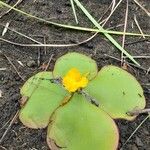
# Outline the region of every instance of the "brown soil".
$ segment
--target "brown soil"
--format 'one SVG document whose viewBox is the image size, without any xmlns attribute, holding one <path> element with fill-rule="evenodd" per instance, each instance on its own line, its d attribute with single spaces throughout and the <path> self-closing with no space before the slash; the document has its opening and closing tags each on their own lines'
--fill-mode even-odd
<svg viewBox="0 0 150 150">
<path fill-rule="evenodd" d="M 56 48 L 50 47 L 46 48 L 40 47 L 25 47 L 13 45 L 6 42 L 0 42 L 0 50 L 3 54 L 0 54 L 0 68 L 6 68 L 6 70 L 0 71 L 0 89 L 2 92 L 2 98 L 0 98 L 0 137 L 1 137 L 9 124 L 9 122 L 5 127 L 6 122 L 11 119 L 19 108 L 19 104 L 18 100 L 20 99 L 19 89 L 23 85 L 24 81 L 20 78 L 8 60 L 4 55 L 8 57 L 11 62 L 15 65 L 21 76 L 21 77 L 26 79 L 36 72 L 40 71 L 40 67 L 43 63 L 47 63 L 52 54 L 54 55 L 50 65 L 49 70 L 52 70 L 56 59 L 62 55 L 70 51 L 74 51 L 90 55 L 97 62 L 99 69 L 103 66 L 109 64 L 120 66 L 120 62 L 105 55 L 106 54 L 120 59 L 120 51 L 115 48 L 103 35 L 100 34 L 87 43 L 79 46 L 68 48 Z M 42 23 L 34 19 L 31 19 L 12 11 L 0 19 L 0 24 L 6 24 L 6 22 L 11 22 L 9 27 L 27 35 L 43 43 L 45 37 L 46 43 L 53 43 L 57 44 L 74 43 L 85 40 L 92 35 L 91 33 L 69 30 Z M 46 130 L 32 130 L 23 126 L 21 122 L 18 119 L 12 126 L 0 146 L 0 150 L 6 149 L 9 150 L 48 150 L 46 142 Z M 68 24 L 75 24 L 74 18 L 72 12 L 70 1 L 66 0 L 50 0 L 36 0 L 36 2 L 28 0 L 24 0 L 17 8 L 45 19 Z M 139 33 L 139 31 L 134 21 L 134 15 L 136 15 L 138 21 L 144 33 L 150 34 L 150 20 L 144 11 L 139 8 L 134 2 L 133 0 L 129 0 L 129 13 L 127 31 Z M 150 129 L 149 120 L 147 120 L 136 133 L 123 149 L 127 150 L 150 150 Z M 129 36 L 131 37 L 126 37 L 125 46 L 128 51 L 133 55 L 141 56 L 144 55 L 150 55 L 150 47 L 149 40 L 142 40 L 142 38 Z M 120 133 L 120 140 L 119 149 L 135 129 L 142 121 L 147 116 L 143 114 L 137 117 L 137 119 L 131 122 L 119 120 L 116 121 L 119 127 Z M 128 67 L 128 69 L 139 81 L 143 86 L 147 103 L 147 107 L 150 107 L 150 87 L 146 84 L 150 84 L 150 73 L 146 74 L 146 70 L 135 67 Z M 83 3 L 86 7 L 97 19 L 101 17 L 110 4 L 112 0 L 84 0 Z M 124 1 L 113 15 L 104 28 L 114 27 L 114 30 L 123 31 L 123 26 L 119 27 L 115 27 L 118 25 L 124 23 L 126 5 L 126 1 Z M 3 38 L 8 39 L 11 41 L 19 43 L 31 43 L 33 42 L 11 31 L 8 31 Z M 93 27 L 89 20 L 78 10 L 78 17 L 80 26 Z M 137 59 L 143 68 L 148 69 L 150 66 L 150 59 L 144 59 Z M 146 0 L 141 0 L 141 2 L 146 9 L 150 10 L 150 3 Z M 117 40 L 121 42 L 122 38 L 121 36 L 114 36 Z M 1 14 L 7 9 L 1 8 L 0 12 Z M 14 4 L 17 0 L 12 0 L 9 4 Z M 0 25 L 0 32 L 1 34 L 4 28 Z M 22 62 L 24 66 L 21 66 L 18 61 Z M 108 12 L 104 18 L 110 13 Z"/>
</svg>

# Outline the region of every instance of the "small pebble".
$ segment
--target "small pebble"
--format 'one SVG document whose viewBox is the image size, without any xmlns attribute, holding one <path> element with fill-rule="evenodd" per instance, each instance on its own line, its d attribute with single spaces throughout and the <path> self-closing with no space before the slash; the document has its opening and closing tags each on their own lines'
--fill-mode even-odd
<svg viewBox="0 0 150 150">
<path fill-rule="evenodd" d="M 134 144 L 128 144 L 126 148 L 120 149 L 123 150 L 139 150 L 138 147 Z"/>
<path fill-rule="evenodd" d="M 136 142 L 137 146 L 141 146 L 142 148 L 143 144 L 141 140 L 137 135 L 136 138 Z"/>
<path fill-rule="evenodd" d="M 27 62 L 27 66 L 30 67 L 34 67 L 36 64 L 34 60 L 31 60 Z"/>
<path fill-rule="evenodd" d="M 71 5 L 69 1 L 68 0 L 65 4 L 65 6 L 70 7 L 71 7 Z"/>
<path fill-rule="evenodd" d="M 150 135 L 149 131 L 148 130 L 144 128 L 143 131 L 144 134 L 146 135 Z"/>
<path fill-rule="evenodd" d="M 135 144 L 131 146 L 131 150 L 139 150 L 137 146 Z"/>
</svg>

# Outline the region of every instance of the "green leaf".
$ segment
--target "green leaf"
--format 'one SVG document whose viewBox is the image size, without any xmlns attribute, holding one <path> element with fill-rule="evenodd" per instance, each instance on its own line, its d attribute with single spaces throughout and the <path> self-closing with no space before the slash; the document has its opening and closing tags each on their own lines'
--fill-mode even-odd
<svg viewBox="0 0 150 150">
<path fill-rule="evenodd" d="M 85 56 L 85 55 L 73 52 L 72 53 L 68 53 L 65 55 L 64 55 L 61 57 L 56 61 L 53 73 L 55 77 L 61 77 L 59 76 L 63 77 L 69 70 L 73 68 L 77 68 L 81 73 L 82 74 L 88 74 L 88 78 L 89 80 L 93 78 L 97 75 L 97 67 L 96 62 L 89 57 Z"/>
<path fill-rule="evenodd" d="M 118 67 L 114 66 L 106 66 L 101 69 L 96 78 L 89 83 L 85 90 L 93 97 L 98 100 L 100 104 L 100 108 L 101 108 L 105 111 L 113 118 L 123 118 L 128 120 L 132 120 L 137 116 L 131 116 L 127 115 L 127 112 L 132 111 L 135 109 L 143 109 L 145 106 L 145 97 L 144 97 L 142 88 L 136 79 L 130 74 L 126 71 Z"/>
<path fill-rule="evenodd" d="M 111 119 L 109 115 L 108 115 L 97 107 L 91 104 L 85 100 L 83 96 L 76 94 L 75 94 L 68 104 L 62 107 L 57 110 L 52 118 L 52 121 L 48 128 L 47 140 L 50 148 L 51 147 L 53 149 L 58 146 L 60 149 L 65 150 L 116 150 L 118 145 L 118 139 L 119 137 L 117 128 L 115 122 Z M 53 144 L 56 143 L 56 145 Z"/>
<path fill-rule="evenodd" d="M 19 117 L 22 123 L 26 126 L 30 128 L 43 128 L 47 126 L 49 122 L 50 117 L 54 110 L 60 105 L 64 98 L 68 96 L 69 94 L 59 85 L 52 83 L 47 79 L 49 79 L 53 78 L 52 73 L 50 72 L 41 72 L 33 76 L 28 80 L 26 82 L 23 86 L 21 90 L 21 92 L 22 96 L 26 96 L 28 97 L 28 101 L 27 102 L 23 107 L 20 112 Z M 43 77 L 43 81 L 42 79 Z"/>
</svg>

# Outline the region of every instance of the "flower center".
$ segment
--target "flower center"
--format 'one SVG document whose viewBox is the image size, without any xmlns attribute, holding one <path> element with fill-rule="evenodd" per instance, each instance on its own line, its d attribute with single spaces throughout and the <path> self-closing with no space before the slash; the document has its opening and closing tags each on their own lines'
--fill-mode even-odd
<svg viewBox="0 0 150 150">
<path fill-rule="evenodd" d="M 72 68 L 72 70 L 71 68 L 63 78 L 62 82 L 66 90 L 68 90 L 70 92 L 74 92 L 81 88 L 83 88 L 87 86 L 88 82 L 87 75 L 81 75 L 78 69 L 74 68 Z"/>
</svg>

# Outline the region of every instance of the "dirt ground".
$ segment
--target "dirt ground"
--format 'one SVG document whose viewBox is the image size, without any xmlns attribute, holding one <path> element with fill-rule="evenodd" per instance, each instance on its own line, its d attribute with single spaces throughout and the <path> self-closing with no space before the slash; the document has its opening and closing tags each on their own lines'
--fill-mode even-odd
<svg viewBox="0 0 150 150">
<path fill-rule="evenodd" d="M 0 70 L 0 91 L 2 91 L 2 97 L 0 97 L 0 138 L 9 125 L 8 121 L 11 120 L 19 108 L 19 103 L 20 95 L 19 91 L 24 82 L 21 78 L 27 79 L 28 78 L 41 70 L 40 66 L 44 63 L 48 62 L 50 58 L 53 54 L 53 58 L 48 69 L 48 70 L 52 70 L 56 59 L 62 55 L 70 51 L 74 51 L 90 55 L 97 62 L 99 69 L 103 66 L 109 64 L 120 66 L 120 61 L 113 58 L 114 57 L 120 59 L 120 51 L 115 48 L 102 34 L 98 34 L 95 38 L 88 42 L 79 46 L 73 47 L 63 47 L 59 48 L 49 47 L 24 47 L 15 45 L 0 41 L 0 65 L 0 69 L 4 67 L 4 70 Z M 60 28 L 40 22 L 34 19 L 29 18 L 13 11 L 4 16 L 0 19 L 0 35 L 4 29 L 1 25 L 5 25 L 8 21 L 10 24 L 10 28 L 25 34 L 41 42 L 57 44 L 64 44 L 80 42 L 90 37 L 93 33 L 82 32 Z M 21 122 L 18 119 L 12 126 L 0 146 L 0 150 L 48 150 L 46 142 L 46 130 L 32 130 L 23 126 Z M 69 0 L 36 0 L 35 2 L 30 0 L 23 0 L 17 8 L 42 18 L 62 23 L 75 25 L 75 22 L 71 7 Z M 143 10 L 136 5 L 133 0 L 129 0 L 129 12 L 127 30 L 129 32 L 133 32 L 140 33 L 134 21 L 134 15 L 135 15 L 144 33 L 150 34 L 150 19 Z M 124 148 L 124 150 L 150 150 L 150 120 L 147 120 L 138 130 Z M 147 103 L 146 108 L 150 107 L 150 89 L 149 85 L 150 81 L 150 72 L 146 74 L 146 70 L 150 67 L 150 59 L 142 58 L 137 59 L 143 68 L 141 69 L 134 66 L 127 68 L 139 81 L 142 85 L 145 95 Z M 126 36 L 125 47 L 133 56 L 150 56 L 150 40 L 137 37 Z M 146 116 L 146 113 L 137 117 L 137 119 L 131 122 L 122 120 L 116 120 L 120 131 L 120 135 L 119 150 L 122 145 Z M 99 19 L 104 13 L 111 3 L 111 0 L 83 0 L 81 1 L 96 19 Z M 105 26 L 105 30 L 107 28 L 113 27 L 113 30 L 123 31 L 123 26 L 116 27 L 124 22 L 126 7 L 126 1 L 123 2 L 116 11 Z M 7 33 L 2 37 L 8 40 L 19 43 L 33 43 L 33 42 L 11 31 L 7 31 Z M 78 18 L 80 26 L 89 27 L 93 27 L 89 20 L 84 16 L 82 12 L 78 10 Z M 141 4 L 148 10 L 150 11 L 150 3 L 146 0 L 140 0 Z M 122 36 L 114 36 L 121 44 Z M 6 9 L 0 7 L 0 14 L 1 16 Z M 14 4 L 17 0 L 11 0 L 9 4 Z M 103 18 L 103 19 L 107 17 L 110 12 L 109 10 Z M 18 61 L 21 61 L 24 66 L 20 65 Z M 16 70 L 19 72 L 19 76 L 16 71 Z M 126 60 L 131 63 L 127 58 Z"/>
</svg>

